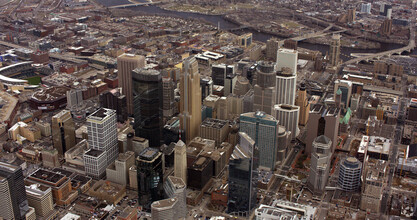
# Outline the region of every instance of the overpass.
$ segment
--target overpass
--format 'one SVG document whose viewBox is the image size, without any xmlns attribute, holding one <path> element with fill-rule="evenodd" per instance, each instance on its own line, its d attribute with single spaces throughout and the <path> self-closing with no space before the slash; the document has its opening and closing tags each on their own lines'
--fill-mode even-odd
<svg viewBox="0 0 417 220">
<path fill-rule="evenodd" d="M 382 52 L 370 54 L 352 54 L 352 56 L 356 56 L 358 57 L 347 61 L 343 63 L 343 65 L 356 64 L 362 61 L 367 61 L 375 59 L 375 58 L 379 60 L 381 58 L 385 56 L 397 55 L 401 55 L 402 52 L 409 52 L 415 48 L 416 47 L 415 38 L 416 37 L 414 27 L 414 23 L 410 22 L 410 31 L 409 44 L 406 46 L 400 48 Z"/>
<path fill-rule="evenodd" d="M 129 2 L 133 2 L 129 4 L 118 5 L 114 6 L 107 7 L 110 9 L 123 8 L 135 7 L 140 6 L 151 5 L 159 3 L 160 2 L 152 2 L 152 1 L 141 3 L 133 3 L 134 2 L 132 1 Z"/>
<path fill-rule="evenodd" d="M 322 30 L 317 32 L 306 34 L 301 36 L 297 36 L 292 38 L 285 39 L 288 40 L 301 41 L 312 38 L 322 37 L 330 34 L 334 34 L 341 33 L 347 31 L 344 28 L 340 30 L 331 32 L 326 32 L 335 26 L 332 24 L 329 25 L 329 26 Z M 280 41 L 281 45 L 283 42 L 284 41 Z"/>
</svg>

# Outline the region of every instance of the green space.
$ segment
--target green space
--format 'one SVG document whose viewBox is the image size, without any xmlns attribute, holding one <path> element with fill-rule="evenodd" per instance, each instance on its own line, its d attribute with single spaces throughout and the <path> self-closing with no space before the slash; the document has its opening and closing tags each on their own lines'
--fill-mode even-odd
<svg viewBox="0 0 417 220">
<path fill-rule="evenodd" d="M 41 77 L 39 76 L 36 76 L 32 77 L 25 79 L 28 80 L 29 84 L 32 85 L 39 85 L 41 82 Z"/>
</svg>

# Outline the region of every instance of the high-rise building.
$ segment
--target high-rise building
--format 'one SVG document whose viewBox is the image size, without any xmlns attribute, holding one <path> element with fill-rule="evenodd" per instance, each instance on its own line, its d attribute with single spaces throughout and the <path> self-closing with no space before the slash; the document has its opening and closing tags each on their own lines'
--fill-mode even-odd
<svg viewBox="0 0 417 220">
<path fill-rule="evenodd" d="M 75 125 L 73 119 L 72 119 L 70 111 L 64 110 L 62 110 L 62 111 L 52 117 L 52 135 L 54 147 L 55 148 L 57 149 L 59 154 L 62 155 L 76 144 L 75 135 Z"/>
<path fill-rule="evenodd" d="M 82 90 L 76 89 L 72 89 L 66 92 L 67 98 L 67 107 L 70 107 L 75 106 L 82 102 L 83 101 Z"/>
<path fill-rule="evenodd" d="M 277 55 L 277 71 L 283 71 L 283 68 L 289 68 L 290 70 L 290 75 L 296 75 L 297 71 L 297 67 L 298 51 L 296 50 L 287 49 L 281 48 L 283 49 L 279 49 Z"/>
<path fill-rule="evenodd" d="M 20 166 L 16 166 L 5 162 L 0 162 L 0 194 L 2 201 L 0 207 L 0 217 L 7 219 L 24 220 L 26 214 L 29 210 L 28 201 L 26 195 L 24 179 L 22 169 Z"/>
<path fill-rule="evenodd" d="M 106 152 L 101 150 L 94 149 L 90 149 L 84 153 L 83 158 L 85 170 L 85 174 L 91 177 L 96 179 L 100 179 L 102 178 L 106 175 L 107 159 Z"/>
<path fill-rule="evenodd" d="M 122 87 L 121 89 L 120 87 L 115 89 L 101 93 L 99 97 L 100 99 L 101 107 L 116 110 L 117 117 L 117 121 L 123 123 L 127 120 L 127 115 L 128 117 L 126 102 L 127 101 L 126 96 L 122 94 Z"/>
<path fill-rule="evenodd" d="M 354 157 L 347 157 L 341 162 L 340 167 L 338 182 L 338 186 L 343 190 L 348 191 L 354 191 L 358 189 L 360 184 L 361 174 L 362 164 L 359 160 Z"/>
<path fill-rule="evenodd" d="M 302 83 L 298 92 L 298 95 L 296 101 L 296 105 L 300 107 L 299 121 L 299 125 L 306 126 L 308 121 L 310 108 L 310 104 L 307 97 L 306 89 L 305 84 Z"/>
<path fill-rule="evenodd" d="M 347 109 L 350 105 L 350 100 L 352 93 L 352 82 L 347 80 L 341 80 L 337 79 L 335 82 L 334 89 L 335 93 L 334 94 L 334 99 L 337 100 L 337 92 L 340 88 L 341 93 L 340 102 L 341 107 L 345 108 Z"/>
<path fill-rule="evenodd" d="M 198 69 L 198 63 L 194 57 L 188 57 L 183 63 L 183 70 L 181 74 L 180 85 L 180 119 L 181 129 L 185 131 L 186 143 L 187 143 L 195 137 L 198 136 L 198 131 L 202 120 L 201 111 L 201 98 L 200 79 L 200 75 Z"/>
<path fill-rule="evenodd" d="M 267 114 L 271 114 L 274 105 L 276 100 L 276 84 L 275 79 L 276 75 L 274 71 L 274 63 L 271 62 L 261 61 L 257 67 L 256 73 L 256 84 L 254 87 L 253 111 L 262 111 Z"/>
<path fill-rule="evenodd" d="M 328 179 L 332 154 L 331 147 L 332 142 L 327 136 L 321 135 L 316 138 L 313 143 L 313 151 L 311 155 L 311 163 L 308 182 L 313 192 L 321 192 L 323 191 Z"/>
<path fill-rule="evenodd" d="M 239 132 L 240 142 L 235 148 L 230 158 L 229 167 L 229 176 L 228 180 L 229 184 L 229 189 L 227 209 L 227 213 L 245 213 L 248 217 L 256 206 L 257 196 L 258 169 L 259 163 L 259 153 L 254 140 L 245 133 L 243 132 Z"/>
<path fill-rule="evenodd" d="M 341 40 L 340 42 L 341 35 L 339 34 L 334 34 L 332 37 L 331 44 L 330 42 L 329 57 L 329 62 L 330 66 L 337 66 L 340 62 Z"/>
<path fill-rule="evenodd" d="M 284 161 L 288 153 L 289 149 L 288 150 L 289 142 L 291 139 L 291 132 L 287 131 L 285 127 L 280 125 L 278 128 L 278 139 L 277 143 L 278 147 L 277 157 L 277 161 Z"/>
<path fill-rule="evenodd" d="M 278 121 L 272 116 L 260 111 L 256 111 L 258 112 L 245 113 L 240 116 L 240 132 L 244 132 L 255 141 L 256 146 L 258 147 L 259 153 L 259 167 L 270 170 L 274 170 L 276 161 L 277 153 L 277 143 L 278 125 Z"/>
<path fill-rule="evenodd" d="M 200 84 L 202 93 L 202 101 L 208 96 L 212 94 L 213 92 L 213 81 L 211 77 L 207 76 L 201 76 L 200 80 Z"/>
<path fill-rule="evenodd" d="M 297 79 L 296 75 L 292 75 L 289 71 L 289 69 L 284 69 L 287 67 L 283 67 L 284 71 L 278 71 L 276 75 L 276 99 L 275 103 L 278 104 L 282 104 L 293 105 L 295 104 L 296 92 L 296 83 Z"/>
<path fill-rule="evenodd" d="M 315 139 L 319 136 L 324 135 L 330 139 L 332 143 L 331 151 L 333 152 L 336 145 L 338 136 L 339 124 L 340 109 L 331 107 L 326 109 L 323 105 L 316 104 L 310 112 L 309 114 L 309 118 L 307 126 L 306 148 L 305 150 L 308 156 L 312 151 L 312 145 Z"/>
<path fill-rule="evenodd" d="M 225 141 L 229 133 L 229 124 L 227 120 L 223 120 L 217 119 L 207 118 L 207 119 L 203 121 L 200 127 L 200 137 L 213 140 L 216 142 L 216 146 L 220 146 L 221 143 Z"/>
<path fill-rule="evenodd" d="M 128 114 L 131 115 L 134 113 L 133 108 L 134 108 L 133 103 L 133 99 L 132 76 L 132 70 L 136 69 L 137 68 L 141 68 L 145 66 L 145 59 L 143 56 L 130 54 L 121 54 L 117 59 L 118 76 L 119 84 L 122 88 L 122 93 L 126 96 L 127 110 Z"/>
<path fill-rule="evenodd" d="M 235 68 L 233 65 L 219 64 L 213 64 L 211 68 L 212 72 L 212 76 L 213 84 L 216 85 L 225 86 L 225 83 L 227 76 L 236 74 L 235 73 Z"/>
<path fill-rule="evenodd" d="M 273 115 L 279 122 L 280 125 L 284 126 L 287 131 L 291 132 L 291 139 L 295 139 L 299 134 L 298 121 L 300 106 L 281 104 L 279 104 L 274 106 Z"/>
<path fill-rule="evenodd" d="M 160 147 L 161 143 L 161 136 L 163 124 L 162 115 L 163 117 L 163 97 L 162 76 L 159 71 L 151 69 L 138 69 L 132 70 L 134 102 L 134 127 L 136 136 L 142 137 L 148 139 L 150 147 Z"/>
<path fill-rule="evenodd" d="M 187 179 L 187 187 L 200 190 L 204 189 L 206 185 L 212 177 L 214 172 L 213 171 L 214 167 L 212 158 L 204 156 L 197 156 L 197 157 L 191 164 L 188 168 L 188 176 L 191 177 Z"/>
<path fill-rule="evenodd" d="M 51 188 L 44 186 L 36 184 L 31 184 L 33 185 L 26 186 L 26 192 L 29 205 L 35 209 L 36 215 L 39 219 L 51 219 L 53 218 L 54 210 L 54 206 Z"/>
<path fill-rule="evenodd" d="M 175 113 L 175 98 L 174 91 L 175 87 L 174 83 L 172 79 L 168 77 L 164 77 L 162 80 L 163 90 L 163 106 L 162 104 L 163 111 L 163 115 L 164 119 L 170 119 Z"/>
<path fill-rule="evenodd" d="M 60 165 L 58 154 L 58 150 L 54 148 L 51 149 L 45 148 L 41 151 L 42 157 L 42 163 L 44 167 L 55 168 L 55 167 L 59 167 Z"/>
<path fill-rule="evenodd" d="M 385 19 L 381 25 L 380 29 L 380 33 L 383 35 L 390 36 L 392 32 L 392 19 Z"/>
<path fill-rule="evenodd" d="M 165 193 L 168 198 L 177 198 L 178 200 L 178 210 L 177 208 L 179 218 L 185 218 L 187 214 L 186 193 L 186 186 L 185 182 L 181 178 L 173 176 L 169 176 L 164 184 L 164 189 Z"/>
<path fill-rule="evenodd" d="M 135 165 L 135 153 L 131 151 L 128 151 L 124 153 L 120 153 L 117 159 L 111 164 L 106 168 L 106 177 L 109 181 L 120 184 L 126 186 L 129 182 L 129 168 Z"/>
<path fill-rule="evenodd" d="M 361 6 L 361 13 L 365 13 L 370 14 L 371 12 L 371 7 L 372 7 L 371 3 L 362 3 Z"/>
<path fill-rule="evenodd" d="M 138 202 L 145 210 L 149 210 L 152 203 L 153 202 L 163 199 L 163 178 L 162 157 L 162 153 L 154 148 L 146 148 L 141 152 L 137 158 L 137 172 L 138 194 Z"/>
<path fill-rule="evenodd" d="M 276 62 L 277 56 L 277 52 L 279 48 L 279 40 L 276 38 L 271 38 L 267 41 L 266 48 L 266 57 L 270 60 L 274 62 Z"/>
<path fill-rule="evenodd" d="M 180 140 L 176 143 L 175 147 L 174 158 L 174 176 L 180 178 L 185 182 L 187 181 L 187 162 L 186 147 L 185 143 L 181 140 Z"/>
<path fill-rule="evenodd" d="M 347 22 L 350 23 L 354 22 L 356 19 L 356 8 L 350 8 L 352 9 L 348 9 L 347 14 Z"/>
<path fill-rule="evenodd" d="M 360 209 L 370 213 L 375 213 L 377 214 L 381 212 L 381 206 L 383 198 L 384 190 L 387 185 L 388 177 L 389 172 L 388 161 L 371 158 L 367 158 L 364 162 L 362 177 L 363 182 L 361 192 L 361 196 Z"/>
<path fill-rule="evenodd" d="M 88 146 L 89 145 L 91 149 L 99 150 L 104 152 L 106 156 L 106 167 L 115 161 L 118 155 L 118 150 L 117 127 L 117 122 L 116 111 L 111 109 L 101 108 L 87 117 Z"/>
<path fill-rule="evenodd" d="M 179 205 L 178 200 L 178 199 L 174 197 L 175 198 L 170 198 L 157 201 L 153 202 L 151 206 L 151 211 L 152 219 L 155 220 L 177 219 L 179 219 L 178 205 Z"/>
</svg>

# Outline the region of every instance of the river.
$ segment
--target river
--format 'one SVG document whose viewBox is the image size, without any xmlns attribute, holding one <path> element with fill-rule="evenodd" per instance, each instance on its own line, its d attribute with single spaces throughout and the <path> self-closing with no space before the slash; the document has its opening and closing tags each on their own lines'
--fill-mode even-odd
<svg viewBox="0 0 417 220">
<path fill-rule="evenodd" d="M 219 15 L 209 15 L 187 12 L 183 12 L 171 11 L 160 8 L 154 5 L 148 6 L 141 6 L 128 8 L 135 11 L 158 15 L 165 15 L 184 18 L 202 19 L 207 21 L 211 23 L 216 26 L 219 24 L 221 29 L 227 29 L 236 28 L 240 26 L 225 19 Z M 388 50 L 395 49 L 402 47 L 402 45 L 396 44 L 381 43 L 381 49 L 365 49 L 349 48 L 341 47 L 341 59 L 345 61 L 349 59 L 346 55 L 350 55 L 352 53 L 373 53 L 380 52 Z M 327 45 L 314 44 L 305 42 L 299 42 L 298 45 L 299 47 L 320 51 L 324 55 L 329 50 L 329 46 Z M 273 36 L 269 34 L 264 33 L 253 30 L 247 29 L 246 32 L 252 32 L 254 40 L 265 42 Z M 131 3 L 126 0 L 96 0 L 105 6 L 109 6 L 125 4 Z M 417 54 L 415 49 L 411 54 Z M 135 1 L 142 2 L 146 0 L 137 0 Z"/>
</svg>

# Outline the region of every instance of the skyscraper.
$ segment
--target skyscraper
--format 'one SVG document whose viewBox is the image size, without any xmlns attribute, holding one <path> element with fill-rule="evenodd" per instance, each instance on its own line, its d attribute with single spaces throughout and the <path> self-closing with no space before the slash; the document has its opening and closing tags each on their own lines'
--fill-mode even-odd
<svg viewBox="0 0 417 220">
<path fill-rule="evenodd" d="M 3 162 L 0 162 L 0 194 L 2 201 L 0 207 L 0 217 L 7 219 L 23 220 L 26 219 L 25 216 L 29 209 L 28 203 L 26 195 L 24 179 L 22 169 L 20 166 L 17 166 Z"/>
<path fill-rule="evenodd" d="M 354 191 L 358 189 L 360 184 L 361 174 L 362 164 L 359 160 L 354 157 L 348 157 L 342 161 L 340 165 L 340 169 L 338 181 L 338 185 L 342 190 L 349 191 Z"/>
<path fill-rule="evenodd" d="M 298 95 L 296 101 L 296 105 L 300 107 L 299 121 L 299 125 L 306 126 L 308 121 L 310 108 L 310 104 L 307 97 L 306 88 L 304 83 L 302 83 L 298 92 Z"/>
<path fill-rule="evenodd" d="M 128 114 L 131 115 L 133 114 L 133 101 L 132 78 L 132 70 L 133 70 L 137 68 L 141 68 L 145 66 L 145 59 L 143 56 L 131 54 L 121 54 L 117 59 L 118 76 L 119 84 L 122 88 L 122 93 L 126 96 L 127 110 Z"/>
<path fill-rule="evenodd" d="M 116 110 L 117 117 L 117 121 L 123 123 L 127 120 L 128 113 L 127 112 L 126 99 L 127 101 L 126 96 L 121 93 L 122 89 L 120 87 L 115 89 L 101 93 L 99 97 L 100 99 L 101 107 Z"/>
<path fill-rule="evenodd" d="M 296 75 L 297 71 L 297 66 L 298 52 L 297 50 L 287 49 L 279 49 L 277 55 L 277 71 L 283 71 L 283 68 L 289 68 L 290 70 L 290 75 Z"/>
<path fill-rule="evenodd" d="M 287 131 L 291 132 L 291 139 L 295 139 L 299 134 L 298 121 L 300 107 L 293 105 L 292 105 L 279 104 L 274 106 L 273 115 L 279 122 L 279 124 L 285 127 Z"/>
<path fill-rule="evenodd" d="M 180 218 L 185 218 L 187 214 L 186 193 L 186 186 L 185 182 L 181 178 L 173 176 L 168 176 L 168 177 L 164 184 L 164 189 L 165 193 L 168 198 L 177 198 L 178 200 L 178 208 L 177 210 L 179 219 Z"/>
<path fill-rule="evenodd" d="M 331 67 L 336 66 L 339 64 L 340 60 L 341 42 L 340 40 L 341 36 L 340 34 L 334 34 L 332 37 L 331 44 L 330 42 L 329 57 L 329 63 Z"/>
<path fill-rule="evenodd" d="M 266 57 L 270 60 L 274 62 L 276 62 L 277 56 L 277 52 L 279 48 L 279 40 L 276 38 L 271 38 L 267 41 L 266 48 Z"/>
<path fill-rule="evenodd" d="M 46 217 L 52 217 L 51 214 L 54 213 L 54 205 L 51 188 L 44 186 L 36 184 L 31 184 L 33 185 L 26 186 L 26 192 L 29 205 L 35 209 L 36 214 L 39 218 L 50 219 Z"/>
<path fill-rule="evenodd" d="M 175 113 L 175 97 L 174 92 L 175 86 L 173 81 L 172 78 L 168 77 L 163 77 L 162 81 L 163 87 L 163 115 L 164 119 L 170 119 Z"/>
<path fill-rule="evenodd" d="M 241 114 L 240 119 L 240 132 L 244 132 L 251 138 L 255 141 L 255 143 L 259 150 L 259 167 L 265 169 L 274 170 L 276 161 L 277 153 L 278 121 L 274 117 L 265 113 L 265 112 L 258 111 L 254 112 Z"/>
<path fill-rule="evenodd" d="M 134 105 L 134 127 L 136 136 L 142 137 L 148 139 L 150 147 L 160 147 L 161 143 L 161 135 L 163 124 L 162 115 L 163 117 L 163 99 L 162 76 L 159 71 L 151 69 L 139 69 L 139 68 L 132 71 L 133 83 Z"/>
<path fill-rule="evenodd" d="M 144 209 L 149 210 L 152 202 L 157 201 L 163 199 L 163 181 L 162 158 L 162 153 L 154 148 L 145 148 L 139 155 L 137 159 L 137 172 L 138 194 L 138 202 Z"/>
<path fill-rule="evenodd" d="M 65 152 L 74 146 L 76 141 L 75 138 L 75 125 L 73 119 L 72 119 L 70 111 L 66 110 L 62 110 L 62 111 L 52 117 L 52 135 L 54 147 L 55 148 L 57 149 L 59 154 L 63 156 Z"/>
<path fill-rule="evenodd" d="M 180 178 L 185 182 L 187 182 L 187 162 L 186 151 L 186 147 L 185 143 L 181 140 L 180 140 L 176 143 L 175 147 L 174 162 L 174 176 Z"/>
<path fill-rule="evenodd" d="M 274 105 L 276 101 L 276 87 L 274 67 L 274 63 L 271 62 L 261 61 L 257 67 L 256 84 L 254 87 L 254 96 L 253 111 L 262 111 L 267 114 L 271 114 Z"/>
<path fill-rule="evenodd" d="M 157 201 L 154 201 L 151 206 L 151 210 L 152 218 L 154 220 L 178 219 L 181 218 L 177 215 L 179 215 L 178 208 L 179 202 L 178 204 L 178 199 L 174 197 L 175 198 L 170 198 Z"/>
<path fill-rule="evenodd" d="M 202 119 L 201 112 L 201 98 L 200 79 L 200 75 L 198 69 L 198 65 L 197 60 L 193 57 L 188 57 L 183 63 L 183 69 L 181 74 L 180 85 L 180 94 L 181 98 L 180 103 L 180 116 L 181 129 L 185 131 L 186 137 L 186 144 L 195 137 L 198 136 L 199 127 L 201 123 Z"/>
<path fill-rule="evenodd" d="M 244 213 L 248 216 L 256 206 L 257 195 L 258 170 L 259 162 L 258 153 L 259 153 L 254 140 L 250 138 L 245 132 L 239 132 L 240 142 L 235 148 L 230 158 L 229 167 L 229 192 L 228 197 L 227 212 L 231 213 L 235 212 Z"/>
<path fill-rule="evenodd" d="M 347 80 L 341 80 L 337 79 L 335 82 L 334 89 L 335 93 L 334 94 L 334 99 L 337 100 L 337 92 L 340 88 L 341 94 L 341 103 L 340 103 L 343 108 L 348 108 L 350 105 L 350 100 L 352 93 L 352 82 Z"/>
<path fill-rule="evenodd" d="M 309 181 L 308 183 L 311 188 L 313 192 L 321 192 L 323 191 L 328 179 L 330 167 L 330 163 L 332 154 L 331 147 L 332 142 L 327 136 L 321 135 L 316 138 L 313 143 L 313 151 L 311 157 L 311 164 L 309 174 Z"/>
<path fill-rule="evenodd" d="M 296 83 L 297 79 L 296 75 L 291 75 L 291 73 L 289 69 L 285 69 L 288 67 L 283 67 L 283 71 L 278 71 L 276 75 L 276 99 L 275 103 L 278 104 L 282 104 L 293 105 L 295 104 L 296 92 Z"/>
<path fill-rule="evenodd" d="M 105 152 L 106 158 L 106 164 L 109 165 L 114 162 L 118 155 L 118 150 L 117 127 L 117 122 L 116 111 L 112 109 L 101 108 L 87 117 L 87 125 L 88 139 L 88 143 L 91 149 L 93 149 Z"/>
<path fill-rule="evenodd" d="M 339 124 L 340 109 L 331 107 L 326 109 L 324 105 L 316 104 L 310 112 L 307 127 L 306 147 L 305 150 L 308 155 L 312 152 L 312 145 L 315 138 L 321 135 L 325 135 L 327 137 L 331 140 L 332 144 L 331 149 L 333 153 L 336 145 L 338 136 Z"/>
</svg>

